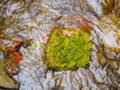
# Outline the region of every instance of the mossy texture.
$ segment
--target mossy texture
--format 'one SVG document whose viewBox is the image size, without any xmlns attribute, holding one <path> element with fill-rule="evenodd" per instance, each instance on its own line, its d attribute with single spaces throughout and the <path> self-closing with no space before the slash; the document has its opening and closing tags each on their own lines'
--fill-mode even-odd
<svg viewBox="0 0 120 90">
<path fill-rule="evenodd" d="M 59 71 L 71 70 L 75 70 L 81 67 L 81 68 L 85 68 L 89 66 L 90 61 L 91 51 L 92 45 L 90 41 L 89 34 L 83 31 L 78 29 L 78 30 L 71 31 L 71 30 L 67 33 L 70 35 L 67 35 L 63 34 L 63 33 L 65 29 L 61 30 L 63 29 L 55 29 L 55 31 L 54 29 L 50 35 L 50 37 L 46 46 L 47 49 L 46 50 L 45 59 L 44 57 L 43 61 L 47 66 L 50 70 Z"/>
</svg>

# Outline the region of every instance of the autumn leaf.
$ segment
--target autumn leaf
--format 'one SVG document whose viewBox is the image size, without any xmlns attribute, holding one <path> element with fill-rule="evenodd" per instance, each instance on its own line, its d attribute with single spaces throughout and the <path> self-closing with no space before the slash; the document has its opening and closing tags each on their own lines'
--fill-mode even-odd
<svg viewBox="0 0 120 90">
<path fill-rule="evenodd" d="M 74 35 L 72 34 L 75 32 L 68 30 L 63 30 L 63 34 L 70 37 Z"/>
</svg>

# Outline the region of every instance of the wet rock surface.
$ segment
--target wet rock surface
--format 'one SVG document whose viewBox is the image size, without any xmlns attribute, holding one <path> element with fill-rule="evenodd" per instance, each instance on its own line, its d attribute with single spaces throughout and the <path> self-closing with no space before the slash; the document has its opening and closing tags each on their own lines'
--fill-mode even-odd
<svg viewBox="0 0 120 90">
<path fill-rule="evenodd" d="M 14 81 L 16 80 L 14 80 L 7 75 L 4 69 L 4 66 L 3 66 L 5 62 L 4 61 L 0 61 L 0 87 L 13 88 L 18 88 L 18 83 Z"/>
<path fill-rule="evenodd" d="M 119 90 L 120 88 L 120 46 L 119 48 L 120 40 L 119 35 L 120 31 L 119 22 L 119 0 L 112 0 L 116 3 L 113 8 L 110 8 L 110 11 L 106 12 L 106 16 L 103 10 L 104 9 L 101 5 L 102 2 L 104 6 L 107 5 L 111 5 L 109 0 L 75 0 L 77 1 L 71 0 L 39 0 L 33 1 L 35 0 L 21 1 L 5 0 L 0 2 L 0 30 L 0 45 L 3 44 L 7 46 L 11 45 L 11 43 L 18 40 L 22 41 L 32 39 L 34 43 L 30 46 L 25 47 L 21 46 L 20 50 L 23 60 L 19 62 L 20 72 L 12 77 L 20 84 L 19 90 L 53 90 L 57 88 L 57 90 L 90 90 L 88 89 L 95 90 Z M 93 45 L 92 54 L 91 58 L 92 60 L 88 69 L 84 69 L 80 68 L 75 71 L 67 70 L 69 71 L 54 72 L 47 69 L 46 65 L 42 64 L 42 56 L 44 45 L 47 41 L 46 37 L 51 31 L 54 27 L 59 26 L 64 26 L 68 27 L 72 26 L 70 22 L 65 22 L 65 19 L 70 16 L 74 17 L 76 15 L 83 15 L 86 20 L 90 21 L 93 25 L 91 32 L 91 37 Z M 0 52 L 0 59 L 5 57 Z M 78 23 L 76 19 L 76 24 L 79 25 L 80 21 Z M 3 87 L 7 87 L 6 82 Z M 0 86 L 3 86 L 3 83 L 1 83 Z M 104 8 L 109 8 L 108 6 Z"/>
</svg>

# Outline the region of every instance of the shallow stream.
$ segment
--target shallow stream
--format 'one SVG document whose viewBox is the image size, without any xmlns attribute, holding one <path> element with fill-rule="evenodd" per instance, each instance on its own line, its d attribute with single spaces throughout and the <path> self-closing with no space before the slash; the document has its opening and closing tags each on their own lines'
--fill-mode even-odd
<svg viewBox="0 0 120 90">
<path fill-rule="evenodd" d="M 23 47 L 23 46 L 19 49 L 22 54 L 23 60 L 19 64 L 20 72 L 12 77 L 19 83 L 19 90 L 120 90 L 120 1 L 118 0 L 0 0 L 0 45 L 10 46 L 15 41 L 23 41 L 32 39 L 36 44 L 32 46 Z M 52 70 L 48 70 L 46 66 L 42 62 L 43 45 L 47 42 L 47 37 L 50 33 L 52 29 L 59 25 L 63 25 L 66 27 L 72 26 L 71 23 L 65 22 L 66 17 L 75 17 L 77 16 L 84 16 L 84 18 L 93 24 L 91 31 L 91 35 L 90 35 L 92 43 L 92 53 L 90 65 L 88 69 L 80 68 L 74 71 L 69 70 L 67 71 L 53 72 Z M 1 50 L 0 55 L 0 62 L 4 61 L 4 56 Z M 0 84 L 1 87 L 15 88 L 16 86 L 9 87 L 4 84 Z M 73 23 L 72 22 L 73 26 L 80 23 L 79 19 Z M 0 77 L 0 82 L 4 79 Z M 1 76 L 1 70 L 0 73 Z"/>
</svg>

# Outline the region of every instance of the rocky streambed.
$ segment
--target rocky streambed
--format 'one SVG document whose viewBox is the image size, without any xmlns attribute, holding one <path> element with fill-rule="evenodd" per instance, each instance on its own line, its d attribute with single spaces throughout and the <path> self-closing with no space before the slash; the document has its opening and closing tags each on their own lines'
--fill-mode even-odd
<svg viewBox="0 0 120 90">
<path fill-rule="evenodd" d="M 1 0 L 0 3 L 0 82 L 0 87 L 15 88 L 17 87 L 20 90 L 120 90 L 120 24 L 120 11 L 119 13 L 120 4 L 119 0 L 60 0 L 28 0 L 24 1 L 18 0 L 19 1 L 13 0 Z M 91 61 L 88 68 L 79 68 L 76 70 L 59 71 L 55 71 L 48 69 L 46 65 L 42 61 L 42 55 L 44 50 L 44 46 L 47 42 L 50 33 L 55 27 L 78 28 L 84 28 L 90 30 L 90 37 L 92 44 Z M 18 64 L 15 58 L 13 66 L 17 64 L 19 71 L 16 75 L 7 75 L 5 69 L 3 62 L 8 62 L 10 58 L 17 54 L 12 55 L 10 54 L 8 58 L 4 52 L 5 50 L 19 52 L 23 59 L 17 57 Z M 14 44 L 15 41 L 23 42 L 18 49 L 19 44 Z M 12 47 L 16 49 L 7 50 Z M 2 77 L 4 73 L 4 78 Z M 84 19 L 80 17 L 84 17 Z M 2 47 L 5 46 L 6 48 Z M 92 28 L 89 27 L 92 26 Z M 7 61 L 6 60 L 7 57 Z"/>
</svg>

